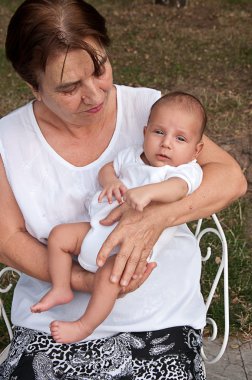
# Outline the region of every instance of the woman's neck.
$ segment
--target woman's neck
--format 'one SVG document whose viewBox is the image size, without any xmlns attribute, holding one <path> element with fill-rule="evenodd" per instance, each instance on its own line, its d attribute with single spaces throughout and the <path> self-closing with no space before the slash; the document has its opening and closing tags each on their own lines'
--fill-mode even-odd
<svg viewBox="0 0 252 380">
<path fill-rule="evenodd" d="M 76 166 L 84 166 L 99 158 L 99 157 L 108 146 L 112 138 L 116 125 L 117 104 L 116 103 L 116 90 L 114 89 L 106 106 L 105 111 L 100 117 L 96 119 L 94 123 L 89 123 L 85 122 L 81 125 L 73 125 L 64 121 L 47 109 L 43 103 L 39 102 L 34 102 L 34 113 L 41 132 L 47 142 L 55 152 L 68 162 Z"/>
</svg>

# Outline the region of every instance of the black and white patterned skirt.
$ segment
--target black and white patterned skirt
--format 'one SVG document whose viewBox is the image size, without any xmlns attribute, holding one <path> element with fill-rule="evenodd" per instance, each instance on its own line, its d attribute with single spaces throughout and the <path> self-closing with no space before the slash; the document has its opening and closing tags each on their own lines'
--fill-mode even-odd
<svg viewBox="0 0 252 380">
<path fill-rule="evenodd" d="M 147 332 L 121 333 L 112 337 L 72 344 L 58 344 L 49 335 L 22 327 L 15 327 L 14 336 L 8 358 L 0 368 L 0 380 L 104 380 L 119 379 L 124 380 L 206 380 L 204 366 L 200 353 L 202 342 L 200 331 L 187 326 L 182 326 L 157 331 Z"/>
</svg>

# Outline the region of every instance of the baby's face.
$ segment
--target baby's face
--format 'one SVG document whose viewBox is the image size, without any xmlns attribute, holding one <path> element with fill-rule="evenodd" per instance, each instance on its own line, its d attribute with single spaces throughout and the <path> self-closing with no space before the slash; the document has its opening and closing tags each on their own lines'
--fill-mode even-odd
<svg viewBox="0 0 252 380">
<path fill-rule="evenodd" d="M 154 108 L 151 114 L 147 127 L 145 127 L 144 148 L 145 159 L 149 165 L 158 167 L 166 165 L 177 166 L 190 162 L 197 157 L 202 148 L 203 144 L 200 140 L 200 123 L 198 113 L 189 112 L 182 109 L 177 106 L 172 104 L 168 106 L 161 104 Z"/>
</svg>

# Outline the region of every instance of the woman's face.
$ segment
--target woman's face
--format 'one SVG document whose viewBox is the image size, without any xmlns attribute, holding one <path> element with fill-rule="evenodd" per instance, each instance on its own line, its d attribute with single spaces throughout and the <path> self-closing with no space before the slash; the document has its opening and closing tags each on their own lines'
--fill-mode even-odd
<svg viewBox="0 0 252 380">
<path fill-rule="evenodd" d="M 77 50 L 69 51 L 67 55 L 63 53 L 53 57 L 48 60 L 45 72 L 39 75 L 39 89 L 35 94 L 36 98 L 44 104 L 51 112 L 59 117 L 63 122 L 78 126 L 91 125 L 99 121 L 105 113 L 108 106 L 110 92 L 112 88 L 113 79 L 112 78 L 112 68 L 105 51 L 93 38 L 86 38 L 85 41 L 93 47 L 97 51 L 99 56 L 104 58 L 104 64 L 101 76 L 95 76 L 93 61 L 87 52 L 83 50 Z"/>
</svg>

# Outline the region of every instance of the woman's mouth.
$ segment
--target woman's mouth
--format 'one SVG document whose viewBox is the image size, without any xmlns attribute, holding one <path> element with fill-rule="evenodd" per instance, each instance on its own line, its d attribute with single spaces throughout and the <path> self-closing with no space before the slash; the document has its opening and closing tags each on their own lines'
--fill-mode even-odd
<svg viewBox="0 0 252 380">
<path fill-rule="evenodd" d="M 100 104 L 89 109 L 84 112 L 91 113 L 93 113 L 91 114 L 99 112 L 102 108 L 103 107 L 103 103 Z"/>
</svg>

